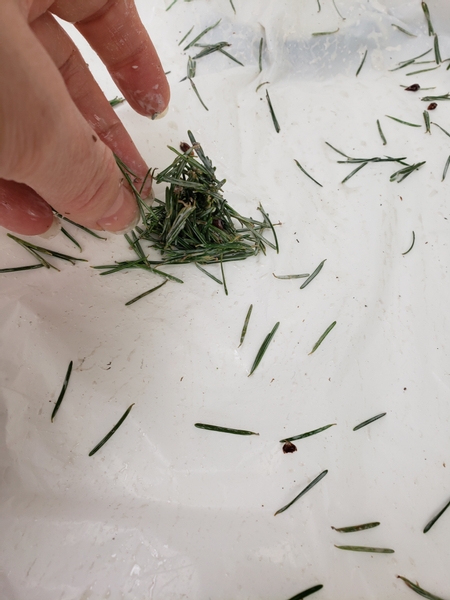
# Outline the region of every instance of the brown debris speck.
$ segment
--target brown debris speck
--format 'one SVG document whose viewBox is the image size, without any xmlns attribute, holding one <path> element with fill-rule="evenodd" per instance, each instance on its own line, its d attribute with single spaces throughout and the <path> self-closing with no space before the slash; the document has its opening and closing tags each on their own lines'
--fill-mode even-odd
<svg viewBox="0 0 450 600">
<path fill-rule="evenodd" d="M 291 442 L 285 442 L 282 449 L 283 449 L 283 453 L 292 453 L 297 451 L 297 447 Z"/>
</svg>

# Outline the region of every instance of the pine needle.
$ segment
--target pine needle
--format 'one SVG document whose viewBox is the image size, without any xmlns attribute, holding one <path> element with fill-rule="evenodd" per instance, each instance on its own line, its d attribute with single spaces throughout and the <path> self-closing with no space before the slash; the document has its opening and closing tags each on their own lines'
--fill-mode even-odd
<svg viewBox="0 0 450 600">
<path fill-rule="evenodd" d="M 280 440 L 281 443 L 290 442 L 308 437 L 317 434 L 326 430 L 331 427 L 336 425 L 336 423 L 332 423 L 317 429 L 313 430 L 294 436 Z"/>
<path fill-rule="evenodd" d="M 207 430 L 226 433 L 245 436 L 254 435 L 259 435 L 259 433 L 252 432 L 252 431 L 236 429 L 218 426 L 208 424 L 200 423 L 195 423 L 195 427 L 202 429 Z"/>
<path fill-rule="evenodd" d="M 422 588 L 417 584 L 415 584 L 406 578 L 398 575 L 397 578 L 403 580 L 405 584 L 419 595 L 429 600 L 444 600 L 444 599 L 435 595 L 430 592 L 427 591 Z"/>
<path fill-rule="evenodd" d="M 353 428 L 353 431 L 356 431 L 364 427 L 381 418 L 385 416 L 386 414 L 387 413 L 382 413 L 362 422 Z"/>
<path fill-rule="evenodd" d="M 276 132 L 279 133 L 280 131 L 280 126 L 276 117 L 271 101 L 268 90 L 266 90 L 266 98 L 268 103 L 269 109 Z"/>
<path fill-rule="evenodd" d="M 336 548 L 349 551 L 372 553 L 390 554 L 396 552 L 392 549 L 387 548 L 369 547 L 363 546 L 341 545 L 335 545 Z"/>
<path fill-rule="evenodd" d="M 127 417 L 129 413 L 134 405 L 133 402 L 128 408 L 123 415 L 116 424 L 106 435 L 89 453 L 89 456 L 93 456 L 97 451 L 101 449 L 117 430 L 122 424 Z"/>
<path fill-rule="evenodd" d="M 323 479 L 328 472 L 328 470 L 325 470 L 320 474 L 305 488 L 290 502 L 279 510 L 275 512 L 274 516 L 280 514 L 286 510 L 291 506 L 318 483 Z"/>
<path fill-rule="evenodd" d="M 246 335 L 249 322 L 252 312 L 253 308 L 253 304 L 251 304 L 247 312 L 242 330 L 240 338 L 240 342 L 238 347 L 242 346 L 243 343 Z"/>
<path fill-rule="evenodd" d="M 406 251 L 401 255 L 403 256 L 407 255 L 412 249 L 414 245 L 415 241 L 415 233 L 413 230 L 412 235 L 412 242 L 410 246 L 407 251 Z"/>
<path fill-rule="evenodd" d="M 356 72 L 356 77 L 358 76 L 365 62 L 367 55 L 368 51 L 366 48 L 364 55 L 360 64 Z"/>
<path fill-rule="evenodd" d="M 381 125 L 379 120 L 377 120 L 377 125 L 378 131 L 383 143 L 383 145 L 386 145 L 387 143 L 387 141 L 381 128 Z"/>
<path fill-rule="evenodd" d="M 310 175 L 301 165 L 295 158 L 294 161 L 298 167 L 304 174 L 318 185 L 323 188 L 322 184 L 321 184 Z"/>
<path fill-rule="evenodd" d="M 425 527 L 423 531 L 423 533 L 427 533 L 436 522 L 444 513 L 450 506 L 450 500 L 429 522 Z"/>
<path fill-rule="evenodd" d="M 346 533 L 358 532 L 364 530 L 370 529 L 376 527 L 380 525 L 380 522 L 369 522 L 371 523 L 360 524 L 362 525 L 350 526 L 338 528 L 332 526 L 331 528 L 337 532 Z"/>
<path fill-rule="evenodd" d="M 322 589 L 323 585 L 319 584 L 319 585 L 314 586 L 303 591 L 290 598 L 289 600 L 301 600 Z"/>
<path fill-rule="evenodd" d="M 334 321 L 324 332 L 320 337 L 316 343 L 314 344 L 313 348 L 309 354 L 310 355 L 316 351 L 322 343 L 324 340 L 335 326 L 336 325 L 336 321 Z"/>
<path fill-rule="evenodd" d="M 205 29 L 197 36 L 185 47 L 184 46 L 183 51 L 186 51 L 193 46 L 205 35 L 210 31 L 219 25 L 221 21 L 221 19 L 219 19 L 216 23 L 210 26 Z"/>
<path fill-rule="evenodd" d="M 165 280 L 165 281 L 158 285 L 159 286 L 154 287 L 147 291 L 142 293 L 131 300 L 125 303 L 125 306 L 129 306 L 141 299 L 156 291 L 156 290 L 160 288 L 167 283 L 168 280 Z"/>
<path fill-rule="evenodd" d="M 70 361 L 60 393 L 51 415 L 51 422 L 53 423 L 54 418 L 56 415 L 59 409 L 66 392 L 67 387 L 69 382 L 72 370 L 73 365 L 73 361 Z"/>
<path fill-rule="evenodd" d="M 303 289 L 312 282 L 313 279 L 319 274 L 323 267 L 327 259 L 324 259 L 316 268 L 312 273 L 300 287 L 300 289 Z"/>
<path fill-rule="evenodd" d="M 259 365 L 263 357 L 279 326 L 280 322 L 277 322 L 270 333 L 267 335 L 258 352 L 251 368 L 248 376 L 252 375 L 252 374 L 256 369 Z"/>
</svg>

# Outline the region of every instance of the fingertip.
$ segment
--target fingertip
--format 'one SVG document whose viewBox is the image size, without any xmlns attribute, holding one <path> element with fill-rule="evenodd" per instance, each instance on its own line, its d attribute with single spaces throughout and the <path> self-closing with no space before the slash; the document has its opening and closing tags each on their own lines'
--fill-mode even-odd
<svg viewBox="0 0 450 600">
<path fill-rule="evenodd" d="M 132 192 L 125 186 L 121 184 L 119 192 L 115 201 L 102 217 L 98 219 L 97 224 L 99 228 L 105 231 L 118 234 L 127 232 L 136 226 L 139 221 L 140 215 L 138 208 L 137 202 Z"/>
<path fill-rule="evenodd" d="M 137 112 L 142 115 L 154 118 L 167 112 L 171 95 L 169 83 L 153 47 L 153 52 L 146 52 L 135 60 L 117 70 L 112 70 L 111 74 L 115 82 L 126 98 L 131 107 Z"/>
<path fill-rule="evenodd" d="M 38 235 L 43 238 L 48 240 L 53 239 L 57 235 L 60 233 L 62 226 L 60 219 L 58 217 L 54 216 L 51 224 L 49 228 L 44 232 Z"/>
<path fill-rule="evenodd" d="M 0 225 L 12 232 L 28 236 L 41 235 L 51 229 L 54 222 L 54 217 L 52 208 L 32 189 L 25 185 L 6 180 L 0 180 Z"/>
<path fill-rule="evenodd" d="M 155 120 L 163 118 L 167 115 L 169 109 L 168 105 L 161 113 L 156 112 L 151 115 L 150 118 L 153 120 Z"/>
<path fill-rule="evenodd" d="M 152 119 L 161 118 L 167 113 L 170 99 L 170 87 L 164 75 L 161 79 L 147 86 L 147 89 L 141 89 L 136 85 L 131 86 L 128 79 L 127 84 L 128 89 L 124 91 L 124 86 L 122 83 L 122 89 L 127 98 L 128 102 L 135 111 L 144 116 L 150 117 Z"/>
</svg>

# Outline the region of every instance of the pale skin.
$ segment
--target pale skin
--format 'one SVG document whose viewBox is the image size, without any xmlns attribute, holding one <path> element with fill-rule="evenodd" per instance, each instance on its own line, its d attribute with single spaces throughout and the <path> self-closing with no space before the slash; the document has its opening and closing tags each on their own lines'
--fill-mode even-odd
<svg viewBox="0 0 450 600">
<path fill-rule="evenodd" d="M 131 0 L 0 0 L 0 226 L 17 233 L 27 235 L 40 235 L 49 230 L 53 222 L 53 209 L 74 221 L 92 229 L 119 232 L 127 230 L 136 223 L 138 213 L 135 199 L 126 185 L 114 159 L 113 152 L 137 175 L 137 187 L 147 172 L 147 166 L 119 119 L 95 81 L 77 48 L 55 19 L 54 15 L 73 24 L 98 54 L 131 107 L 140 114 L 153 118 L 164 112 L 169 102 L 170 90 L 157 54 Z M 152 186 L 149 180 L 143 192 L 148 195 Z"/>
</svg>

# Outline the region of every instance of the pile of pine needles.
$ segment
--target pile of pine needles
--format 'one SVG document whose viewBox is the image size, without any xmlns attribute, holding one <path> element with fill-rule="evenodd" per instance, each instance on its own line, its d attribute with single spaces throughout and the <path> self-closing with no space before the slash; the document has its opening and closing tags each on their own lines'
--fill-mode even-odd
<svg viewBox="0 0 450 600">
<path fill-rule="evenodd" d="M 262 220 L 242 216 L 230 206 L 223 196 L 223 186 L 226 180 L 219 180 L 216 176 L 216 169 L 190 131 L 188 131 L 190 143 L 180 143 L 181 151 L 169 146 L 176 156 L 171 165 L 157 174 L 151 173 L 157 184 L 167 183 L 164 201 L 156 199 L 150 207 L 144 202 L 132 179 L 134 175 L 122 162 L 118 162 L 124 176 L 134 193 L 141 211 L 142 224 L 125 237 L 136 253 L 137 260 L 119 262 L 114 265 L 104 265 L 96 268 L 103 270 L 103 275 L 130 268 L 142 268 L 172 279 L 177 279 L 155 268 L 162 265 L 191 263 L 208 264 L 242 260 L 266 251 L 267 246 L 278 252 L 278 243 L 274 227 L 268 215 L 260 204 L 258 208 Z M 150 260 L 143 246 L 144 242 L 150 242 L 150 247 L 159 252 L 160 260 Z M 271 240 L 264 236 L 267 230 L 273 235 Z"/>
</svg>

